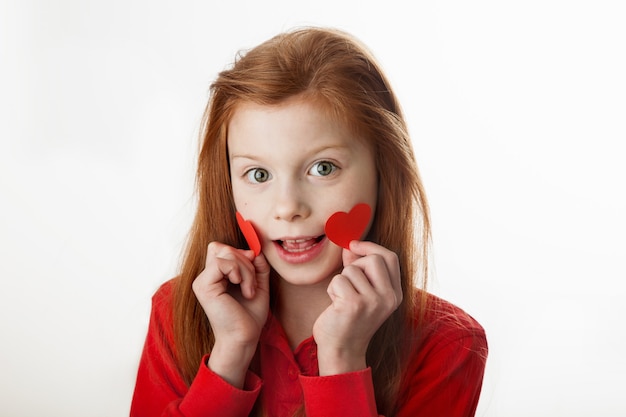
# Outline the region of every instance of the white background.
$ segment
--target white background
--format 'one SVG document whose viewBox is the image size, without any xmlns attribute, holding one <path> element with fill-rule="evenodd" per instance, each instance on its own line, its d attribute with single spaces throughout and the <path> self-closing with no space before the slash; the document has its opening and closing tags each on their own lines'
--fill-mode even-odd
<svg viewBox="0 0 626 417">
<path fill-rule="evenodd" d="M 193 210 L 193 175 L 199 122 L 213 77 L 232 62 L 237 50 L 249 48 L 283 30 L 302 25 L 336 26 L 352 33 L 367 43 L 382 63 L 405 109 L 433 212 L 435 273 L 430 290 L 462 306 L 483 324 L 489 336 L 490 354 L 478 416 L 626 416 L 625 236 L 626 14 L 622 1 L 448 1 L 386 2 L 321 0 L 309 3 L 290 1 L 32 1 L 0 1 L 0 416 L 127 416 L 154 289 L 174 274 Z"/>
</svg>

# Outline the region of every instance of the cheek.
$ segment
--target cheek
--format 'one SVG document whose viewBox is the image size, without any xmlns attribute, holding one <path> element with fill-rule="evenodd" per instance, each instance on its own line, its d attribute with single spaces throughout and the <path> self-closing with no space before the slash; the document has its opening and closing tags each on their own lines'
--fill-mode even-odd
<svg viewBox="0 0 626 417">
<path fill-rule="evenodd" d="M 370 173 L 366 173 L 361 177 L 359 185 L 360 185 L 360 194 L 362 202 L 368 203 L 372 209 L 372 212 L 375 212 L 377 200 L 378 200 L 378 184 L 377 175 Z"/>
<path fill-rule="evenodd" d="M 242 186 L 236 182 L 231 182 L 233 200 L 235 204 L 236 209 L 243 214 L 248 214 L 243 212 L 247 209 L 246 208 L 250 205 L 250 194 L 245 192 Z"/>
<path fill-rule="evenodd" d="M 266 205 L 264 203 L 263 199 L 258 196 L 255 196 L 250 193 L 237 193 L 233 187 L 233 198 L 236 210 L 247 220 L 253 224 L 255 229 L 259 234 L 263 234 L 266 221 L 267 213 Z"/>
<path fill-rule="evenodd" d="M 351 181 L 352 185 L 354 188 L 354 192 L 358 193 L 362 201 L 368 203 L 373 209 L 378 197 L 378 171 L 374 158 L 368 153 L 362 154 L 356 163 L 357 168 L 353 174 Z"/>
<path fill-rule="evenodd" d="M 233 178 L 231 173 L 230 182 L 231 193 L 236 206 L 240 203 L 239 201 L 241 197 L 242 192 L 241 194 L 240 188 L 238 185 L 237 181 L 233 181 Z"/>
</svg>

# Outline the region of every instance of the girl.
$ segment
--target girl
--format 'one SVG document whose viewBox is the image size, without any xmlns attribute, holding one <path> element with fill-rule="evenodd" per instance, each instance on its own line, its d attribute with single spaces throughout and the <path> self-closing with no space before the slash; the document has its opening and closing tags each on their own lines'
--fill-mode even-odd
<svg viewBox="0 0 626 417">
<path fill-rule="evenodd" d="M 199 203 L 180 275 L 162 286 L 154 296 L 148 333 L 138 372 L 130 416 L 381 416 L 473 416 L 479 397 L 487 352 L 485 333 L 479 324 L 462 310 L 425 292 L 430 232 L 428 207 L 402 113 L 387 81 L 371 54 L 356 40 L 340 31 L 311 28 L 282 34 L 249 51 L 216 79 L 205 115 L 198 171 Z M 364 232 L 342 247 L 330 240 L 327 220 L 339 211 L 349 222 L 356 206 L 374 215 L 361 217 Z M 236 212 L 243 222 L 238 228 Z"/>
</svg>

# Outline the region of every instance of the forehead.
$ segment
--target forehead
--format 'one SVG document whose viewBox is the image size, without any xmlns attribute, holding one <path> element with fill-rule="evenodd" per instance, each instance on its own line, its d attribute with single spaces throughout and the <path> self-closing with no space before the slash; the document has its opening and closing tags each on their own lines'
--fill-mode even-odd
<svg viewBox="0 0 626 417">
<path fill-rule="evenodd" d="M 321 121 L 328 123 L 339 124 L 337 118 L 331 116 L 332 113 L 327 106 L 318 100 L 308 99 L 302 96 L 297 96 L 281 101 L 275 104 L 266 104 L 249 101 L 240 101 L 233 108 L 228 126 L 239 125 L 244 121 L 247 123 L 254 121 L 252 115 L 257 121 L 264 120 L 269 123 L 282 116 L 297 116 L 290 121 L 306 122 L 310 122 L 314 120 Z"/>
<path fill-rule="evenodd" d="M 233 109 L 227 125 L 227 144 L 229 149 L 234 146 L 253 146 L 261 143 L 270 144 L 275 143 L 284 135 L 291 137 L 296 142 L 303 142 L 307 144 L 318 143 L 325 139 L 341 140 L 345 143 L 354 142 L 352 146 L 364 147 L 374 154 L 374 142 L 367 139 L 369 135 L 357 128 L 347 111 L 339 109 L 329 103 L 326 99 L 310 94 L 303 94 L 291 97 L 276 104 L 261 104 L 251 101 L 241 101 L 236 104 Z M 299 141 L 294 139 L 308 138 L 309 140 Z"/>
<path fill-rule="evenodd" d="M 350 147 L 367 145 L 361 136 L 354 133 L 347 123 L 320 100 L 310 100 L 297 96 L 277 104 L 268 105 L 251 102 L 241 102 L 237 104 L 228 123 L 227 136 L 229 149 L 244 147 L 249 149 L 264 145 L 269 146 L 276 145 L 287 146 L 292 143 L 296 147 L 294 151 L 311 146 L 321 146 L 325 143 Z"/>
</svg>

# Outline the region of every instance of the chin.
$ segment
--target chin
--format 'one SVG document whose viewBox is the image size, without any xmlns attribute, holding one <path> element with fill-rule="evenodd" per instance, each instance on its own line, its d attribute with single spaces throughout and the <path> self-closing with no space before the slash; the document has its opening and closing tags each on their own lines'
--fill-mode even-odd
<svg viewBox="0 0 626 417">
<path fill-rule="evenodd" d="M 278 258 L 274 263 L 268 258 L 268 260 L 279 277 L 281 281 L 296 286 L 314 286 L 324 284 L 327 286 L 331 279 L 342 270 L 341 251 L 338 251 L 338 254 L 328 254 L 323 258 L 325 262 L 314 262 L 294 264 L 287 263 Z"/>
</svg>

